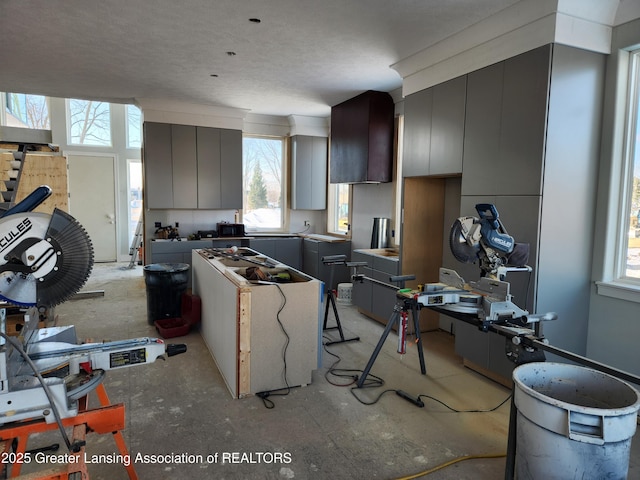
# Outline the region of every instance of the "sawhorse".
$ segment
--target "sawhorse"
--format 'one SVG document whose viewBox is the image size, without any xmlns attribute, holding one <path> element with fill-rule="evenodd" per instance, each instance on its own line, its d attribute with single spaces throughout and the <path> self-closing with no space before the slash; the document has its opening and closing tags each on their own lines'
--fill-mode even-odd
<svg viewBox="0 0 640 480">
<path fill-rule="evenodd" d="M 70 462 L 38 472 L 35 472 L 24 477 L 19 476 L 25 459 L 30 457 L 30 463 L 36 463 L 32 455 L 28 455 L 26 450 L 28 437 L 33 434 L 56 430 L 59 426 L 55 423 L 48 423 L 43 419 L 23 421 L 5 425 L 0 428 L 0 442 L 4 442 L 4 450 L 0 451 L 8 455 L 13 447 L 13 457 L 20 461 L 11 464 L 11 475 L 7 478 L 37 480 L 88 480 L 89 478 L 84 459 L 85 451 L 84 442 L 87 431 L 99 434 L 112 434 L 120 454 L 126 458 L 130 458 L 129 454 L 122 432 L 125 426 L 125 408 L 123 404 L 111 405 L 103 384 L 99 384 L 95 391 L 101 406 L 94 409 L 88 409 L 88 400 L 86 396 L 78 400 L 79 404 L 79 413 L 74 417 L 62 419 L 63 427 L 73 427 L 73 438 L 74 444 L 81 445 L 77 452 L 68 452 Z M 124 465 L 128 473 L 130 480 L 139 480 L 132 461 Z"/>
<path fill-rule="evenodd" d="M 379 353 L 394 325 L 397 324 L 400 332 L 402 315 L 407 315 L 410 311 L 413 321 L 421 371 L 422 375 L 426 375 L 426 368 L 424 359 L 423 348 L 420 330 L 419 319 L 419 313 L 420 305 L 417 300 L 413 295 L 406 295 L 398 291 L 397 295 L 397 300 L 392 314 L 389 319 L 381 337 L 378 342 L 371 357 L 357 382 L 357 387 L 362 388 Z M 402 281 L 405 279 L 411 279 L 409 275 L 405 277 L 391 277 L 392 281 L 396 278 L 396 281 Z"/>
<path fill-rule="evenodd" d="M 327 288 L 327 297 L 324 317 L 323 330 L 330 330 L 337 329 L 341 340 L 329 341 L 324 344 L 329 345 L 355 341 L 359 341 L 360 337 L 345 338 L 337 309 L 333 287 L 333 283 L 334 265 L 348 265 L 346 261 L 346 255 L 334 255 L 332 256 L 326 256 L 322 257 L 322 262 L 330 267 L 330 277 L 329 284 Z M 330 307 L 332 307 L 336 322 L 336 327 L 327 327 L 328 316 Z"/>
</svg>

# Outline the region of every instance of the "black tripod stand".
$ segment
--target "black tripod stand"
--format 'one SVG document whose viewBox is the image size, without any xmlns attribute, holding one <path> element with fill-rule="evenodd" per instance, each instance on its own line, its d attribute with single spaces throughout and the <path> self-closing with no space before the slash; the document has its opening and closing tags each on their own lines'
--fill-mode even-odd
<svg viewBox="0 0 640 480">
<path fill-rule="evenodd" d="M 333 289 L 333 283 L 334 269 L 335 265 L 343 265 L 347 266 L 346 255 L 335 255 L 331 256 L 326 256 L 322 257 L 323 264 L 330 266 L 330 279 L 329 284 L 327 287 L 327 299 L 324 317 L 323 330 L 333 330 L 337 329 L 341 340 L 329 341 L 324 345 L 329 345 L 355 341 L 359 341 L 360 337 L 345 338 L 341 324 L 335 300 L 335 297 Z M 327 323 L 330 305 L 332 307 L 336 322 L 336 327 L 327 327 Z"/>
<path fill-rule="evenodd" d="M 394 324 L 398 324 L 398 332 L 400 333 L 402 317 L 410 312 L 413 320 L 421 372 L 424 375 L 426 375 L 426 368 L 424 358 L 419 322 L 419 310 L 421 305 L 414 296 L 408 296 L 399 291 L 404 287 L 404 281 L 416 279 L 414 275 L 398 276 L 389 277 L 391 282 L 398 282 L 400 288 L 372 279 L 363 275 L 357 275 L 353 277 L 361 281 L 365 279 L 397 290 L 397 300 L 393 312 L 388 321 L 384 331 L 357 383 L 357 388 L 362 388 L 365 381 L 383 345 L 392 329 Z"/>
</svg>

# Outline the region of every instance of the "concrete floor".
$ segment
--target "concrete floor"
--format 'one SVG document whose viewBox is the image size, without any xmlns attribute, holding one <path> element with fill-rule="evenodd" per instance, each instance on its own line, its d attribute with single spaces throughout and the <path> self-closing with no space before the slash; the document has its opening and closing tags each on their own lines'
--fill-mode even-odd
<svg viewBox="0 0 640 480">
<path fill-rule="evenodd" d="M 506 450 L 509 412 L 509 401 L 490 413 L 455 413 L 434 400 L 422 397 L 426 407 L 420 409 L 387 390 L 403 389 L 413 395 L 428 395 L 458 410 L 486 410 L 494 408 L 510 396 L 510 390 L 462 366 L 461 359 L 453 351 L 453 337 L 443 331 L 424 334 L 427 376 L 420 375 L 417 351 L 411 346 L 403 357 L 396 353 L 396 335 L 390 335 L 371 372 L 384 379 L 383 387 L 359 390 L 333 385 L 349 383 L 351 379 L 325 375 L 336 359 L 325 351 L 322 368 L 314 373 L 312 385 L 292 389 L 288 396 L 272 397 L 274 408 L 267 409 L 260 398 L 232 399 L 198 331 L 166 342 L 188 344 L 187 353 L 145 366 L 109 371 L 104 384 L 113 403 L 125 403 L 127 415 L 125 437 L 131 455 L 191 455 L 185 463 L 149 461 L 134 464 L 140 479 L 356 479 L 396 479 L 408 477 L 465 455 L 505 454 Z M 98 264 L 83 291 L 104 290 L 104 296 L 69 301 L 55 309 L 59 325 L 75 325 L 80 339 L 111 340 L 158 335 L 147 321 L 145 288 L 142 267 L 123 269 L 124 264 Z M 358 313 L 354 307 L 339 305 L 340 317 L 347 337 L 358 335 L 361 341 L 330 346 L 326 349 L 341 358 L 336 368 L 363 370 L 384 327 Z M 505 458 L 465 460 L 429 475 L 429 479 L 504 479 Z M 111 435 L 89 435 L 86 454 L 112 457 L 118 452 Z M 89 464 L 90 479 L 114 480 L 129 478 L 122 464 Z M 61 441 L 58 432 L 31 436 L 29 449 Z M 640 478 L 640 446 L 637 438 L 633 445 L 629 478 Z M 238 453 L 240 462 L 223 464 L 221 456 Z M 23 467 L 23 474 L 35 469 L 33 465 Z M 360 403 L 374 401 L 381 396 L 373 406 Z M 282 462 L 271 461 L 278 456 L 285 458 Z M 336 337 L 335 329 L 327 336 Z"/>
</svg>

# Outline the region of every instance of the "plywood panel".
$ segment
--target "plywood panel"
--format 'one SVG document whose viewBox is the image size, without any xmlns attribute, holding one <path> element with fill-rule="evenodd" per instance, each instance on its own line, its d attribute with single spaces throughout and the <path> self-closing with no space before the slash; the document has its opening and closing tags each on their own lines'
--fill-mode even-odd
<svg viewBox="0 0 640 480">
<path fill-rule="evenodd" d="M 401 273 L 405 275 L 414 274 L 417 280 L 405 283 L 407 288 L 416 288 L 420 284 L 439 282 L 439 269 L 442 264 L 442 235 L 444 224 L 445 178 L 421 177 L 404 178 L 402 239 L 401 260 Z M 420 313 L 421 319 L 420 324 L 421 330 L 429 330 L 438 328 L 438 319 L 435 313 L 424 308 Z"/>
<path fill-rule="evenodd" d="M 4 182 L 10 180 L 9 171 L 13 169 L 11 163 L 14 159 L 13 153 L 9 152 L 2 152 L 0 155 L 0 191 L 8 191 Z"/>
<path fill-rule="evenodd" d="M 51 214 L 55 208 L 68 212 L 68 198 L 67 165 L 66 158 L 62 156 L 29 153 L 23 161 L 16 193 L 15 202 L 16 204 L 25 198 L 38 187 L 42 185 L 47 185 L 53 189 L 52 195 L 33 211 Z"/>
</svg>

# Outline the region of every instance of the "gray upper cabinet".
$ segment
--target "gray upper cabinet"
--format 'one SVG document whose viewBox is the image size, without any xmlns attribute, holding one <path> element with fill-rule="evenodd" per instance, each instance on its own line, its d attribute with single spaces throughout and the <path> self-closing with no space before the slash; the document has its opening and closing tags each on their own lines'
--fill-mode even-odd
<svg viewBox="0 0 640 480">
<path fill-rule="evenodd" d="M 468 75 L 468 87 L 465 134 L 462 191 L 463 195 L 541 195 L 551 53 L 551 44 L 534 50 L 472 73 Z"/>
<path fill-rule="evenodd" d="M 198 162 L 197 183 L 198 209 L 238 209 L 242 207 L 242 135 L 241 131 L 203 127 L 197 127 L 196 135 L 197 139 L 197 154 Z"/>
<path fill-rule="evenodd" d="M 144 126 L 144 159 L 145 181 L 145 200 L 148 208 L 173 208 L 173 179 L 171 129 L 171 124 L 152 123 L 146 122 Z"/>
<path fill-rule="evenodd" d="M 468 195 L 476 194 L 481 191 L 489 194 L 494 193 L 501 188 L 495 181 L 496 170 L 499 166 L 499 157 L 500 133 L 502 113 L 502 99 L 504 68 L 504 62 L 473 72 L 468 75 L 463 164 L 464 170 L 462 180 L 463 190 Z"/>
<path fill-rule="evenodd" d="M 465 121 L 466 91 L 466 76 L 462 76 L 410 95 L 405 99 L 405 122 L 403 156 L 403 177 L 435 175 L 456 175 L 462 172 Z"/>
<path fill-rule="evenodd" d="M 307 210 L 326 210 L 326 200 L 327 156 L 328 151 L 327 138 L 297 135 L 291 138 L 292 152 L 292 209 Z"/>
<path fill-rule="evenodd" d="M 238 209 L 242 207 L 242 132 L 234 130 L 145 122 L 144 135 L 145 194 L 148 208 L 163 209 Z"/>
<path fill-rule="evenodd" d="M 502 121 L 500 141 L 500 164 L 496 183 L 501 184 L 500 195 L 525 194 L 537 195 L 541 194 L 542 182 L 542 167 L 543 163 L 550 75 L 551 68 L 551 45 L 547 45 L 505 61 L 502 108 Z M 519 182 L 513 182 L 513 171 L 518 171 Z"/>
<path fill-rule="evenodd" d="M 242 180 L 243 176 L 242 157 L 242 133 L 240 130 L 220 129 L 221 147 L 221 165 L 220 169 L 221 183 L 221 203 L 220 208 L 225 209 L 242 209 Z"/>
<path fill-rule="evenodd" d="M 220 129 L 201 127 L 197 127 L 196 132 L 198 159 L 197 192 L 197 203 L 200 208 L 220 208 L 221 202 L 221 178 Z"/>
<path fill-rule="evenodd" d="M 424 176 L 429 174 L 429 164 L 431 133 L 431 115 L 433 100 L 433 88 L 429 88 L 412 94 L 405 99 L 404 112 L 404 135 L 402 168 L 403 172 L 403 177 Z"/>
<path fill-rule="evenodd" d="M 171 148 L 172 164 L 173 186 L 173 208 L 193 209 L 197 207 L 198 200 L 197 195 L 197 190 L 194 186 L 194 181 L 197 177 L 198 171 L 196 145 L 196 131 L 194 127 L 182 125 L 171 125 Z"/>
<path fill-rule="evenodd" d="M 467 76 L 462 76 L 435 86 L 433 92 L 429 171 L 429 175 L 460 174 L 462 170 L 463 154 L 466 90 Z"/>
</svg>

